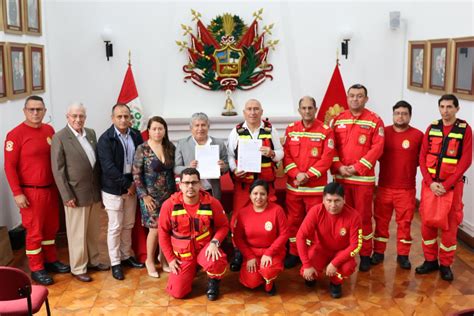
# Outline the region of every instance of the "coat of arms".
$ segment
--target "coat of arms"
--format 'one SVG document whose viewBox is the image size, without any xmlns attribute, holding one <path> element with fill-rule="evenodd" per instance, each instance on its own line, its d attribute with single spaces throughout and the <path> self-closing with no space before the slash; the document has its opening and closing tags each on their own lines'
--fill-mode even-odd
<svg viewBox="0 0 474 316">
<path fill-rule="evenodd" d="M 265 35 L 272 35 L 273 24 L 264 27 L 263 32 L 259 33 L 258 21 L 262 19 L 263 8 L 253 14 L 254 18 L 253 22 L 248 27 L 239 16 L 228 13 L 215 17 L 207 27 L 200 20 L 201 14 L 192 9 L 193 21 L 197 22 L 196 35 L 190 26 L 181 25 L 185 36 L 190 35 L 190 45 L 185 41 L 176 41 L 181 51 L 186 50 L 190 61 L 183 68 L 185 81 L 190 80 L 199 87 L 208 90 L 223 91 L 227 94 L 226 111 L 222 115 L 237 115 L 232 111 L 234 107 L 230 98 L 230 94 L 237 89 L 244 90 L 250 90 L 260 85 L 268 78 L 273 79 L 269 73 L 273 70 L 273 66 L 266 62 L 270 48 L 274 50 L 278 40 L 271 40 L 264 42 Z"/>
</svg>

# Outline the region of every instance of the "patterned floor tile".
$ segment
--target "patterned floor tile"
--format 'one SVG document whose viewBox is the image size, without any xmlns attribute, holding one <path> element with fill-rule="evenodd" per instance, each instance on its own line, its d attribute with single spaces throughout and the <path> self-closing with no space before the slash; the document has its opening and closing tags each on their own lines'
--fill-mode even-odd
<svg viewBox="0 0 474 316">
<path fill-rule="evenodd" d="M 131 306 L 128 312 L 128 316 L 149 316 L 162 315 L 166 315 L 167 313 L 167 307 L 137 307 Z"/>
<path fill-rule="evenodd" d="M 149 307 L 158 306 L 168 306 L 169 302 L 169 296 L 164 289 L 156 288 L 151 288 L 143 290 L 141 289 L 136 289 L 134 297 L 131 305 L 136 307 L 139 306 Z"/>
<path fill-rule="evenodd" d="M 207 305 L 207 311 L 208 315 L 245 315 L 245 305 L 243 304 L 227 304 L 223 303 L 219 300 L 220 301 L 210 302 Z"/>
<path fill-rule="evenodd" d="M 167 315 L 172 316 L 185 315 L 202 316 L 206 316 L 207 314 L 207 309 L 206 305 L 182 305 L 180 306 L 169 306 L 167 310 Z"/>
<path fill-rule="evenodd" d="M 248 315 L 286 315 L 285 309 L 282 303 L 271 303 L 264 301 L 262 301 L 258 303 L 246 303 L 245 306 L 245 314 Z"/>
<path fill-rule="evenodd" d="M 129 313 L 129 307 L 95 307 L 91 309 L 90 314 L 90 315 L 95 316 L 99 316 L 126 315 Z"/>
</svg>

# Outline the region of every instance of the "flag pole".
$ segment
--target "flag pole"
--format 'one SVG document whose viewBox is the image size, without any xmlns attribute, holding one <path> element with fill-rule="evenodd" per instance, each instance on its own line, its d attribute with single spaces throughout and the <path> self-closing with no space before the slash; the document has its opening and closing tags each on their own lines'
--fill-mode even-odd
<svg viewBox="0 0 474 316">
<path fill-rule="evenodd" d="M 339 66 L 340 66 L 339 61 L 339 50 L 337 47 L 336 52 L 336 65 Z"/>
<path fill-rule="evenodd" d="M 129 50 L 128 55 L 128 65 L 131 66 L 131 50 Z"/>
</svg>

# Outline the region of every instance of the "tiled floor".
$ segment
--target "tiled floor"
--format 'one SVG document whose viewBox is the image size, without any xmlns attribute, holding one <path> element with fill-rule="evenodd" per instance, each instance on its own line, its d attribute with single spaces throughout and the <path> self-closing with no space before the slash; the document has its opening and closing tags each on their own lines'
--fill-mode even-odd
<svg viewBox="0 0 474 316">
<path fill-rule="evenodd" d="M 146 274 L 146 270 L 125 269 L 125 281 L 118 281 L 113 279 L 110 272 L 91 272 L 94 281 L 90 283 L 80 283 L 67 274 L 54 276 L 55 284 L 48 287 L 50 292 L 49 297 L 53 315 L 227 315 L 312 315 L 316 314 L 339 315 L 448 315 L 456 311 L 474 307 L 474 252 L 463 245 L 459 245 L 453 269 L 455 276 L 454 282 L 450 283 L 441 280 L 437 273 L 424 276 L 414 275 L 414 268 L 410 271 L 398 269 L 395 260 L 395 244 L 392 238 L 387 251 L 384 264 L 372 268 L 371 272 L 361 273 L 357 272 L 343 285 L 343 298 L 336 300 L 332 299 L 327 291 L 328 284 L 327 280 L 317 285 L 316 289 L 308 289 L 299 275 L 297 268 L 285 271 L 277 280 L 278 295 L 269 298 L 261 289 L 252 291 L 244 288 L 238 281 L 238 273 L 228 272 L 221 283 L 221 296 L 216 302 L 208 302 L 204 294 L 206 286 L 206 277 L 201 271 L 193 282 L 193 291 L 188 299 L 181 300 L 171 299 L 165 291 L 167 274 L 161 273 L 161 279 L 152 279 Z M 422 263 L 421 243 L 419 219 L 417 217 L 413 224 L 414 243 L 411 260 L 414 267 Z M 26 260 L 22 251 L 16 251 L 15 256 L 15 265 L 27 270 Z M 59 247 L 61 259 L 67 262 L 67 247 Z M 105 232 L 101 242 L 101 249 L 106 249 Z M 44 307 L 38 315 L 46 315 Z M 101 222 L 106 223 L 105 214 Z M 395 228 L 392 221 L 391 232 Z"/>
</svg>

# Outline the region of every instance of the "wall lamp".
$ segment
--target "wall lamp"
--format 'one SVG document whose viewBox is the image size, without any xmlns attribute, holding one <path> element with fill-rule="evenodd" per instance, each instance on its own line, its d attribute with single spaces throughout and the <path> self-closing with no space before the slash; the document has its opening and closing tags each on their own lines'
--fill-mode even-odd
<svg viewBox="0 0 474 316">
<path fill-rule="evenodd" d="M 349 46 L 349 42 L 352 38 L 352 32 L 348 31 L 346 31 L 341 34 L 342 41 L 341 44 L 341 54 L 346 57 L 344 58 L 346 59 L 348 58 Z"/>
<path fill-rule="evenodd" d="M 109 27 L 105 27 L 102 32 L 101 35 L 103 42 L 104 40 L 106 53 L 107 60 L 108 62 L 110 57 L 113 57 L 113 50 L 112 39 L 113 35 L 112 31 Z"/>
</svg>

